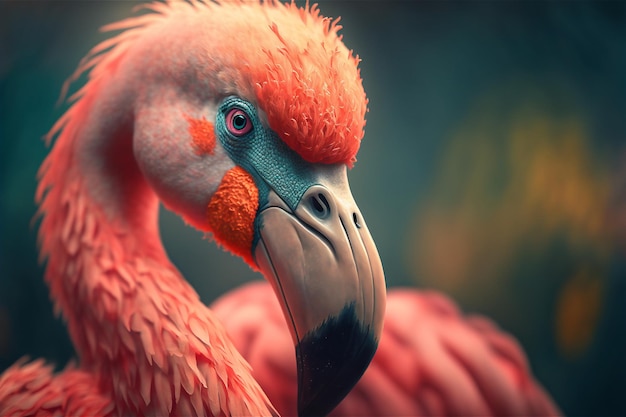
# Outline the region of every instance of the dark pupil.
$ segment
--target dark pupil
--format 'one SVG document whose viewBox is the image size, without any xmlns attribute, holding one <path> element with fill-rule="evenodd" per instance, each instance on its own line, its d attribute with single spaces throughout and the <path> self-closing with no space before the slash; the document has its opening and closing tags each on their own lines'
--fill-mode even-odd
<svg viewBox="0 0 626 417">
<path fill-rule="evenodd" d="M 241 114 L 238 114 L 233 117 L 233 125 L 235 129 L 240 130 L 244 129 L 247 123 L 247 120 L 245 116 Z"/>
</svg>

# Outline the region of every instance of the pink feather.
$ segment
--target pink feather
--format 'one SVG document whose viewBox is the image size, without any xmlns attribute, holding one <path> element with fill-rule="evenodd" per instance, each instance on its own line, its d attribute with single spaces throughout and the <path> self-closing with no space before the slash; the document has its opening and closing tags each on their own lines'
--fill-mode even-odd
<svg viewBox="0 0 626 417">
<path fill-rule="evenodd" d="M 330 415 L 337 416 L 367 415 L 372 416 L 406 415 L 417 416 L 465 416 L 469 415 L 492 416 L 555 416 L 561 413 L 532 375 L 523 351 L 513 337 L 501 331 L 489 319 L 478 316 L 463 316 L 455 305 L 441 294 L 410 289 L 395 289 L 388 292 L 387 311 L 383 335 L 372 363 L 356 387 Z M 296 414 L 296 369 L 291 338 L 279 305 L 268 283 L 251 283 L 220 298 L 212 305 L 212 309 L 225 325 L 236 347 L 242 352 L 253 368 L 253 374 L 280 413 L 285 416 Z"/>
</svg>

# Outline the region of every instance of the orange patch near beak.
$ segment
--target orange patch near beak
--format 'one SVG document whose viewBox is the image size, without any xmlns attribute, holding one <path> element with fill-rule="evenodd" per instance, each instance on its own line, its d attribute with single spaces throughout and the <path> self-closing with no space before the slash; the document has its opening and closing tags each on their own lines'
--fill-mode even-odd
<svg viewBox="0 0 626 417">
<path fill-rule="evenodd" d="M 188 130 L 192 138 L 192 145 L 196 154 L 200 155 L 207 154 L 211 155 L 214 153 L 216 137 L 213 124 L 207 120 L 204 116 L 200 119 L 195 119 L 189 116 L 185 116 L 185 117 L 189 124 Z"/>
<path fill-rule="evenodd" d="M 252 245 L 254 234 L 254 222 L 259 204 L 259 193 L 252 176 L 241 167 L 236 166 L 226 173 L 220 185 L 211 199 L 207 208 L 207 222 L 216 241 L 234 254 L 242 257 L 251 267 L 256 268 L 252 258 Z"/>
</svg>

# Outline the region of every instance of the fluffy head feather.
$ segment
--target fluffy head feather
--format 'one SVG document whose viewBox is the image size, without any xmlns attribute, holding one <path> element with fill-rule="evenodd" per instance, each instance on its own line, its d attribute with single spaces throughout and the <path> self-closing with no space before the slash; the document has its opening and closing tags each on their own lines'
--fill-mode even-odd
<svg viewBox="0 0 626 417">
<path fill-rule="evenodd" d="M 359 60 L 347 50 L 337 32 L 341 27 L 334 21 L 321 17 L 315 6 L 308 10 L 298 9 L 292 4 L 285 7 L 285 13 L 299 13 L 302 25 L 288 21 L 270 24 L 270 29 L 277 41 L 274 49 L 264 49 L 264 63 L 254 63 L 250 69 L 252 79 L 256 87 L 256 96 L 260 106 L 266 113 L 270 125 L 289 146 L 309 162 L 353 164 L 363 135 L 367 102 L 357 65 Z"/>
<path fill-rule="evenodd" d="M 173 54 L 183 45 L 195 47 L 193 60 L 169 56 L 172 62 L 169 74 L 192 74 L 198 80 L 192 88 L 206 89 L 206 94 L 216 97 L 236 93 L 254 102 L 264 113 L 270 126 L 288 146 L 309 162 L 326 164 L 345 163 L 352 167 L 364 133 L 367 100 L 358 68 L 359 58 L 346 48 L 338 32 L 341 28 L 337 21 L 321 16 L 316 5 L 299 8 L 294 3 L 221 1 L 205 3 L 193 0 L 189 2 L 171 1 L 140 6 L 152 12 L 105 26 L 103 30 L 125 30 L 118 35 L 97 45 L 83 61 L 70 81 L 91 70 L 89 83 L 73 99 L 80 98 L 100 75 L 108 74 L 118 59 L 131 49 L 135 40 L 150 32 L 160 34 L 160 42 L 152 42 L 161 50 Z M 173 33 L 177 39 L 169 41 L 162 39 L 162 33 Z M 161 52 L 152 56 L 165 57 Z"/>
</svg>

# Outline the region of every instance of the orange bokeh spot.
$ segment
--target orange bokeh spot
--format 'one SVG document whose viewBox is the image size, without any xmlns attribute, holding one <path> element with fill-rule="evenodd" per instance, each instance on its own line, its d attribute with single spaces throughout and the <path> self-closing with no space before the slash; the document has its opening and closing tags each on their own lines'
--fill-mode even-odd
<svg viewBox="0 0 626 417">
<path fill-rule="evenodd" d="M 237 166 L 226 173 L 220 185 L 208 204 L 207 211 L 207 221 L 216 242 L 234 254 L 242 257 L 251 267 L 256 268 L 252 258 L 252 245 L 254 233 L 254 220 L 257 213 L 259 202 L 258 190 L 251 175 L 242 168 Z"/>
<path fill-rule="evenodd" d="M 562 354 L 571 359 L 576 358 L 585 353 L 592 343 L 602 310 L 604 290 L 604 284 L 603 275 L 588 268 L 583 268 L 563 285 L 557 300 L 557 306 L 555 320 L 555 333 L 557 344 Z"/>
<path fill-rule="evenodd" d="M 203 116 L 201 119 L 195 119 L 189 116 L 185 116 L 189 124 L 188 130 L 192 138 L 192 145 L 196 154 L 200 155 L 207 154 L 213 155 L 215 146 L 215 136 L 214 125 Z"/>
</svg>

